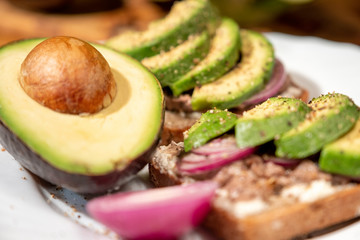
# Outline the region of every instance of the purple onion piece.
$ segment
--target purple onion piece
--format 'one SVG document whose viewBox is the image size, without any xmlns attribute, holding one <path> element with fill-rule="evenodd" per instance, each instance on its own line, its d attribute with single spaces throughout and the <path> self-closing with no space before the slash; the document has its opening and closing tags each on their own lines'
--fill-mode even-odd
<svg viewBox="0 0 360 240">
<path fill-rule="evenodd" d="M 188 154 L 191 156 L 186 156 L 186 161 L 181 160 L 178 166 L 178 169 L 181 174 L 186 175 L 196 174 L 200 174 L 214 170 L 215 170 L 221 167 L 234 161 L 242 159 L 248 156 L 254 152 L 256 148 L 246 148 L 242 149 L 238 148 L 235 150 L 208 155 L 199 155 L 194 153 Z"/>
<path fill-rule="evenodd" d="M 123 237 L 129 239 L 174 239 L 186 233 L 201 222 L 208 212 L 210 208 L 210 204 L 218 185 L 212 181 L 203 181 L 190 184 L 159 188 L 134 192 L 124 192 L 95 198 L 89 201 L 86 208 L 90 215 Z"/>
<path fill-rule="evenodd" d="M 219 138 L 215 139 L 208 143 L 200 147 L 193 149 L 192 152 L 193 153 L 200 155 L 209 155 L 237 150 L 238 148 L 235 137 L 233 136 L 226 136 L 228 137 Z"/>
<path fill-rule="evenodd" d="M 249 98 L 248 100 L 244 101 L 242 105 L 245 106 L 255 105 L 263 102 L 267 100 L 267 99 L 276 95 L 284 85 L 286 81 L 286 74 L 284 66 L 281 62 L 280 60 L 276 59 L 272 75 L 270 79 L 263 90 Z"/>
<path fill-rule="evenodd" d="M 265 162 L 271 162 L 278 165 L 282 166 L 286 168 L 290 168 L 295 167 L 301 162 L 301 159 L 295 159 L 283 158 L 272 156 L 267 156 L 267 155 L 263 157 L 263 158 Z"/>
</svg>

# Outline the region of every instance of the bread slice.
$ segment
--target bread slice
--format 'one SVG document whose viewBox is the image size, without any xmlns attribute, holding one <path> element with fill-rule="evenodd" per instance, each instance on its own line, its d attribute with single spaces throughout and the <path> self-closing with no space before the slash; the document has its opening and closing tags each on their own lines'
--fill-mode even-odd
<svg viewBox="0 0 360 240">
<path fill-rule="evenodd" d="M 191 104 L 191 94 L 183 94 L 178 97 L 173 96 L 165 94 L 166 109 L 164 126 L 161 138 L 160 145 L 167 145 L 172 141 L 179 142 L 183 141 L 183 132 L 189 129 L 201 116 L 201 112 L 193 111 Z M 299 86 L 291 80 L 289 75 L 285 84 L 278 94 L 278 95 L 286 97 L 292 97 L 300 99 L 307 103 L 309 95 L 307 90 Z M 254 106 L 240 106 L 231 110 L 231 111 L 240 114 L 244 111 Z"/>
<path fill-rule="evenodd" d="M 187 113 L 183 112 L 177 112 L 165 110 L 165 118 L 163 130 L 161 136 L 160 145 L 166 145 L 168 144 L 172 141 L 179 142 L 183 141 L 184 137 L 183 136 L 183 132 L 187 130 L 200 118 L 201 114 L 200 112 Z"/>
<path fill-rule="evenodd" d="M 219 188 L 213 201 L 211 210 L 203 224 L 219 238 L 232 240 L 236 239 L 247 240 L 273 240 L 290 239 L 308 234 L 360 216 L 360 185 L 345 178 L 323 172 L 319 169 L 316 163 L 310 160 L 303 160 L 296 168 L 288 169 L 270 162 L 266 162 L 259 156 L 253 155 L 243 160 L 235 162 L 217 171 L 199 176 L 182 176 L 177 170 L 176 166 L 179 160 L 179 156 L 183 151 L 183 143 L 172 143 L 166 146 L 160 146 L 154 154 L 149 167 L 151 181 L 158 187 L 194 182 L 204 179 L 211 179 L 219 184 Z"/>
</svg>

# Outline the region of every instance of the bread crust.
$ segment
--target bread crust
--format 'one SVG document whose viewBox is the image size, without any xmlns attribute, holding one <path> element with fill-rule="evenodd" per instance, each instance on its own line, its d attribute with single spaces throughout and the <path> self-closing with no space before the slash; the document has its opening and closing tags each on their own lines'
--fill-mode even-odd
<svg viewBox="0 0 360 240">
<path fill-rule="evenodd" d="M 193 113 L 175 112 L 167 110 L 165 112 L 165 116 L 164 125 L 161 137 L 160 145 L 166 145 L 170 143 L 172 141 L 178 142 L 182 142 L 184 138 L 183 133 L 183 132 L 187 130 L 200 118 L 201 114 L 202 113 L 196 112 Z"/>
<path fill-rule="evenodd" d="M 149 177 L 151 182 L 157 187 L 163 187 L 177 185 L 182 184 L 182 181 L 176 176 L 169 175 L 168 172 L 161 171 L 158 165 L 153 164 L 149 164 Z"/>
<path fill-rule="evenodd" d="M 360 186 L 358 185 L 351 188 L 345 189 L 324 198 L 308 203 L 299 203 L 277 208 L 258 214 L 247 217 L 242 219 L 236 218 L 221 208 L 213 206 L 204 223 L 204 225 L 218 236 L 224 239 L 234 240 L 238 239 L 245 240 L 282 240 L 289 239 L 307 234 L 354 218 L 360 216 Z"/>
</svg>

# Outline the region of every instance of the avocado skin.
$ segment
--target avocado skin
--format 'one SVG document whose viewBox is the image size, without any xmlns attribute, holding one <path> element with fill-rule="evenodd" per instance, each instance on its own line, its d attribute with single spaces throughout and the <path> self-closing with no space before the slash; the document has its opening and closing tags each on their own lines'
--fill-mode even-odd
<svg viewBox="0 0 360 240">
<path fill-rule="evenodd" d="M 158 67 L 149 67 L 149 69 L 157 78 L 163 87 L 168 86 L 172 84 L 189 71 L 194 67 L 194 59 L 198 59 L 201 60 L 205 57 L 209 50 L 210 46 L 210 37 L 207 31 L 204 31 L 195 39 L 194 44 L 190 49 L 184 49 L 185 53 L 178 59 L 169 59 L 167 65 L 163 65 Z M 142 63 L 147 66 L 143 61 Z"/>
<path fill-rule="evenodd" d="M 141 48 L 136 48 L 126 51 L 121 51 L 126 54 L 127 54 L 136 59 L 140 61 L 141 60 L 147 57 L 151 57 L 156 55 L 164 51 L 169 51 L 173 46 L 177 46 L 179 42 L 183 42 L 189 37 L 191 32 L 192 33 L 197 32 L 201 32 L 201 31 L 206 29 L 205 26 L 197 28 L 193 28 L 195 27 L 190 25 L 189 26 L 185 26 L 185 29 L 189 29 L 190 34 L 186 32 L 181 35 L 177 36 L 176 34 L 172 35 L 171 35 L 165 40 L 167 41 L 160 41 L 158 45 L 153 46 L 149 44 L 145 45 Z M 113 47 L 113 45 L 109 44 L 107 44 L 108 46 Z"/>
<path fill-rule="evenodd" d="M 210 2 L 206 0 L 203 0 L 201 4 L 205 5 L 201 8 L 202 12 L 197 13 L 188 21 L 187 21 L 158 38 L 144 43 L 143 45 L 137 46 L 133 48 L 124 50 L 120 49 L 121 43 L 117 41 L 116 36 L 108 40 L 105 44 L 117 50 L 127 54 L 140 61 L 142 59 L 156 55 L 163 51 L 168 51 L 173 47 L 186 40 L 191 35 L 195 33 L 199 33 L 205 30 L 207 30 L 212 34 L 219 23 L 220 19 L 218 12 Z"/>
<path fill-rule="evenodd" d="M 324 146 L 323 150 L 321 152 L 319 162 L 319 167 L 323 170 L 331 173 L 343 175 L 356 178 L 358 179 L 360 176 L 360 153 L 358 148 L 360 136 L 360 120 L 358 120 L 356 124 L 349 132 L 339 139 Z"/>
<path fill-rule="evenodd" d="M 357 178 L 357 180 L 360 176 L 360 157 L 358 154 L 345 151 L 334 151 L 331 149 L 324 149 L 321 153 L 319 164 L 321 170 L 335 174 L 338 174 L 350 177 Z"/>
<path fill-rule="evenodd" d="M 238 119 L 235 129 L 237 144 L 240 148 L 253 147 L 267 142 L 296 126 L 305 119 L 306 114 L 311 110 L 305 103 L 300 100 L 291 98 L 284 98 L 274 97 L 269 99 L 265 102 L 250 110 L 247 112 L 261 111 L 265 108 L 269 108 L 273 110 L 270 114 L 259 117 L 255 119 L 247 117 L 244 115 Z"/>
<path fill-rule="evenodd" d="M 302 124 L 307 121 L 310 121 L 306 119 L 295 128 L 281 135 L 279 139 L 275 140 L 276 150 L 275 154 L 279 157 L 296 158 L 301 159 L 316 153 L 321 150 L 324 145 L 335 140 L 350 130 L 354 125 L 358 117 L 359 113 L 358 107 L 354 104 L 350 98 L 344 95 L 337 93 L 330 93 L 312 100 L 309 106 L 313 108 L 313 111 L 308 114 L 310 119 L 314 116 L 315 120 L 305 127 L 306 128 L 301 129 Z M 323 103 L 328 112 L 325 116 L 318 117 L 316 110 L 321 107 L 314 107 Z"/>
<path fill-rule="evenodd" d="M 241 46 L 241 40 L 237 23 L 230 19 L 224 18 L 221 22 L 228 28 L 232 28 L 234 32 L 231 36 L 235 39 L 231 46 L 223 46 L 228 49 L 224 52 L 224 56 L 220 57 L 215 61 L 211 61 L 208 65 L 197 71 L 187 73 L 179 79 L 173 83 L 170 87 L 172 91 L 175 96 L 179 96 L 183 92 L 187 90 L 193 89 L 196 85 L 200 85 L 212 82 L 214 81 L 225 73 L 235 65 L 239 58 Z"/>
<path fill-rule="evenodd" d="M 17 161 L 24 167 L 39 177 L 55 185 L 59 185 L 72 191 L 84 194 L 99 194 L 109 192 L 130 179 L 148 163 L 151 154 L 156 148 L 158 141 L 155 141 L 153 145 L 145 152 L 135 160 L 131 161 L 123 170 L 115 170 L 103 175 L 88 175 L 68 173 L 52 166 L 40 156 L 34 152 L 20 139 L 7 128 L 1 120 L 0 122 L 0 143 L 14 158 Z"/>
<path fill-rule="evenodd" d="M 215 107 L 221 109 L 230 109 L 239 105 L 256 93 L 262 90 L 272 75 L 275 64 L 275 60 L 274 49 L 271 43 L 265 36 L 260 33 L 255 31 L 242 29 L 240 32 L 242 44 L 241 45 L 241 61 L 231 70 L 226 74 L 216 80 L 216 81 L 195 87 L 192 97 L 192 109 L 197 110 L 209 109 Z M 249 62 L 253 59 L 253 63 L 261 64 L 261 70 L 256 73 L 251 73 L 249 70 Z M 255 43 L 257 43 L 258 49 L 264 53 L 265 57 L 261 61 L 258 59 L 254 59 Z M 240 79 L 244 76 L 246 76 L 246 85 L 243 77 L 240 84 Z M 215 91 L 218 89 L 223 89 L 220 91 Z"/>
<path fill-rule="evenodd" d="M 63 187 L 78 193 L 91 194 L 96 194 L 105 193 L 116 189 L 131 178 L 147 164 L 150 160 L 150 156 L 155 149 L 159 142 L 164 123 L 165 107 L 165 102 L 164 95 L 161 89 L 160 83 L 156 80 L 156 85 L 159 90 L 159 98 L 161 101 L 159 125 L 156 126 L 156 133 L 152 137 L 152 143 L 141 154 L 133 159 L 127 159 L 127 165 L 121 168 L 123 162 L 119 162 L 119 167 L 115 163 L 112 170 L 107 172 L 98 174 L 90 173 L 72 173 L 65 170 L 62 170 L 52 165 L 45 159 L 35 152 L 8 127 L 5 120 L 0 117 L 0 143 L 15 160 L 28 170 L 39 177 L 55 185 Z M 18 44 L 34 41 L 44 40 L 46 38 L 35 38 L 33 39 L 19 40 L 0 47 L 2 51 L 8 47 L 16 46 Z M 138 62 L 127 57 L 128 58 L 140 65 Z M 43 120 L 39 117 L 39 121 Z M 107 49 L 111 50 L 110 48 L 106 47 Z"/>
<path fill-rule="evenodd" d="M 184 148 L 185 152 L 187 152 L 194 148 L 200 147 L 206 143 L 210 140 L 225 133 L 234 127 L 237 119 L 237 115 L 233 113 L 223 110 L 215 109 L 206 111 L 197 122 L 188 130 L 187 135 L 184 140 Z"/>
</svg>

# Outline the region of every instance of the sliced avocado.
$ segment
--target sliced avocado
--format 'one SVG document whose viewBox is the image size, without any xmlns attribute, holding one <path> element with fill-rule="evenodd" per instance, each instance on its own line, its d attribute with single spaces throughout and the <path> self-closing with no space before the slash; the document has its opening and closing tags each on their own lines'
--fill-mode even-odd
<svg viewBox="0 0 360 240">
<path fill-rule="evenodd" d="M 140 62 L 145 66 L 152 72 L 153 72 L 160 82 L 163 87 L 170 85 L 177 80 L 182 76 L 189 71 L 195 66 L 197 62 L 201 61 L 207 54 L 209 50 L 210 44 L 210 37 L 207 31 L 202 32 L 204 33 L 190 36 L 188 40 L 167 52 L 161 53 L 152 57 L 146 58 Z"/>
<path fill-rule="evenodd" d="M 277 137 L 281 134 L 296 126 L 305 119 L 306 114 L 311 110 L 303 101 L 294 98 L 278 97 L 273 97 L 252 109 L 243 113 L 243 114 L 237 121 L 235 129 L 235 133 L 237 144 L 240 148 L 257 146 L 267 142 Z"/>
<path fill-rule="evenodd" d="M 234 107 L 238 105 L 263 88 L 264 84 L 271 76 L 275 61 L 274 54 L 274 50 L 271 44 L 262 34 L 248 30 L 241 30 L 242 49 L 241 52 L 242 53 L 241 62 L 232 70 L 215 81 L 195 88 L 192 97 L 192 106 L 194 110 L 198 110 L 216 107 L 222 109 L 226 109 Z"/>
<path fill-rule="evenodd" d="M 31 39 L 12 43 L 0 48 L 0 69 L 6 69 L 6 71 L 0 71 L 0 143 L 25 167 L 42 178 L 50 182 L 78 192 L 93 193 L 102 192 L 116 186 L 125 177 L 140 169 L 147 163 L 147 152 L 155 146 L 162 125 L 164 100 L 160 84 L 152 74 L 136 60 L 128 56 L 101 45 L 93 45 L 105 58 L 109 64 L 116 83 L 117 93 L 111 104 L 107 107 L 94 114 L 79 115 L 60 113 L 40 104 L 27 95 L 19 83 L 20 66 L 30 51 L 45 39 Z"/>
<path fill-rule="evenodd" d="M 212 25 L 217 25 L 218 19 L 217 13 L 208 0 L 186 0 L 175 2 L 169 14 L 162 19 L 152 22 L 145 31 L 129 31 L 110 38 L 105 44 L 117 50 L 125 53 L 139 60 L 159 54 L 161 52 L 166 51 L 186 40 L 190 35 L 202 32 L 207 29 L 213 31 L 215 27 Z"/>
<path fill-rule="evenodd" d="M 360 120 L 358 120 L 353 128 L 346 134 L 337 140 L 326 145 L 321 152 L 319 162 L 320 169 L 331 173 L 343 175 L 357 178 L 360 177 Z"/>
<path fill-rule="evenodd" d="M 281 135 L 279 139 L 275 140 L 276 150 L 276 155 L 280 157 L 297 158 L 304 158 L 316 153 L 326 144 L 337 139 L 352 128 L 358 117 L 358 109 L 351 99 L 345 95 L 337 93 L 330 93 L 311 100 L 308 107 L 311 107 L 312 111 L 308 113 L 305 120 L 296 127 Z"/>
<path fill-rule="evenodd" d="M 239 57 L 239 52 L 241 44 L 241 40 L 237 23 L 230 19 L 224 18 L 221 24 L 217 29 L 214 37 L 211 42 L 210 50 L 207 56 L 197 65 L 193 69 L 171 85 L 169 85 L 174 95 L 177 96 L 187 90 L 193 89 L 196 85 L 200 85 L 211 82 L 223 75 L 226 72 L 235 65 Z"/>
<path fill-rule="evenodd" d="M 228 131 L 233 128 L 235 124 L 237 119 L 237 115 L 226 110 L 212 109 L 202 114 L 200 118 L 188 131 L 184 133 L 184 150 L 187 152 L 194 148 L 200 147 L 210 140 Z"/>
</svg>

